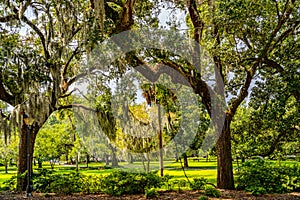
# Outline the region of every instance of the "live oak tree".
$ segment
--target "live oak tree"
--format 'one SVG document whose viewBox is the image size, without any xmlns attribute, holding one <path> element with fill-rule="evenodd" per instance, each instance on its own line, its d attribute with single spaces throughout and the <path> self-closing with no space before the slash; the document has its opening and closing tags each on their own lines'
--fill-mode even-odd
<svg viewBox="0 0 300 200">
<path fill-rule="evenodd" d="M 0 14 L 1 30 L 1 54 L 0 99 L 15 108 L 10 117 L 20 131 L 20 136 L 18 170 L 18 174 L 23 174 L 26 170 L 26 143 L 29 142 L 31 147 L 30 154 L 33 155 L 33 150 L 36 137 L 39 130 L 51 114 L 55 111 L 61 109 L 70 108 L 76 105 L 70 105 L 67 99 L 72 92 L 68 89 L 75 81 L 79 77 L 85 76 L 88 72 L 78 73 L 79 59 L 88 52 L 92 50 L 93 47 L 100 39 L 117 32 L 127 30 L 132 24 L 134 1 L 130 0 L 125 2 L 117 1 L 112 3 L 118 6 L 119 10 L 115 11 L 110 4 L 95 0 L 92 5 L 87 1 L 28 1 L 6 1 L 0 3 L 1 9 Z M 24 116 L 28 116 L 35 120 L 30 131 L 32 132 L 30 141 L 26 141 L 26 134 L 29 128 L 23 121 Z M 25 189 L 26 184 L 23 178 L 18 178 L 18 191 Z"/>
<path fill-rule="evenodd" d="M 169 52 L 150 50 L 127 58 L 134 61 L 132 65 L 142 65 L 150 58 L 160 64 L 167 65 L 181 74 L 200 97 L 208 112 L 221 134 L 217 143 L 218 165 L 218 171 L 217 184 L 219 188 L 234 188 L 232 165 L 230 124 L 239 106 L 248 95 L 251 83 L 265 73 L 273 74 L 269 71 L 263 69 L 282 67 L 280 73 L 288 80 L 291 73 L 287 68 L 289 62 L 291 67 L 298 62 L 296 53 L 291 55 L 295 58 L 291 60 L 284 54 L 284 49 L 299 45 L 299 1 L 293 0 L 273 0 L 254 1 L 250 0 L 226 1 L 213 0 L 203 1 L 190 0 L 184 1 L 164 1 L 154 1 L 156 6 L 160 2 L 165 3 L 177 9 L 184 9 L 188 14 L 189 35 L 206 49 L 213 61 L 216 81 L 215 87 L 210 87 L 205 80 L 204 70 L 199 63 L 199 48 L 195 48 L 190 52 L 194 57 L 192 63 L 186 62 Z M 31 142 L 33 146 L 36 135 L 39 129 L 53 111 L 71 107 L 65 99 L 68 95 L 68 90 L 77 77 L 84 76 L 90 72 L 77 73 L 78 65 L 77 59 L 81 58 L 85 51 L 91 51 L 98 40 L 129 29 L 136 21 L 136 24 L 157 26 L 157 17 L 151 17 L 151 12 L 153 2 L 147 3 L 131 0 L 109 3 L 105 1 L 92 1 L 91 6 L 89 2 L 79 1 L 55 1 L 47 2 L 43 1 L 33 2 L 29 0 L 20 2 L 13 2 L 9 1 L 1 3 L 0 22 L 6 25 L 1 27 L 1 52 L 6 52 L 1 54 L 0 98 L 14 107 L 18 105 L 17 113 L 18 122 L 23 122 L 21 112 L 23 108 L 27 115 L 36 119 L 33 126 Z M 228 96 L 227 108 L 219 111 L 215 119 L 212 115 L 213 109 L 212 101 L 216 96 L 224 102 Z M 26 142 L 25 137 L 28 127 L 23 123 L 17 123 L 22 133 L 20 139 L 20 149 L 25 149 Z M 18 174 L 26 171 L 26 157 L 24 151 L 20 151 Z M 225 117 L 224 127 L 217 123 L 223 114 Z M 295 85 L 289 85 L 290 89 L 299 97 Z M 25 187 L 21 180 L 18 185 Z M 174 30 L 178 30 L 178 26 L 173 26 Z M 121 72 L 125 70 L 121 64 Z M 224 82 L 225 90 L 221 89 Z M 141 19 L 146 15 L 150 17 Z"/>
<path fill-rule="evenodd" d="M 231 122 L 239 106 L 249 94 L 251 83 L 262 75 L 264 69 L 277 67 L 276 62 L 278 60 L 284 62 L 288 61 L 294 64 L 298 62 L 296 57 L 292 61 L 282 53 L 276 53 L 285 46 L 297 45 L 299 36 L 299 1 L 292 0 L 282 1 L 273 1 L 269 0 L 259 1 L 242 0 L 234 1 L 203 1 L 189 0 L 184 2 L 174 1 L 175 5 L 185 10 L 188 14 L 188 19 L 191 37 L 203 47 L 208 50 L 209 54 L 213 61 L 216 81 L 214 88 L 210 87 L 207 82 L 205 82 L 203 70 L 199 64 L 199 48 L 194 48 L 192 54 L 194 57 L 193 63 L 188 63 L 169 52 L 153 50 L 150 54 L 144 52 L 138 55 L 132 56 L 135 65 L 144 65 L 146 59 L 153 58 L 160 64 L 166 65 L 179 72 L 189 83 L 196 93 L 200 96 L 202 101 L 211 117 L 213 109 L 212 104 L 215 94 L 224 101 L 226 96 L 227 104 L 226 109 L 220 110 L 215 119 L 212 119 L 216 125 L 216 129 L 221 131 L 217 144 L 218 166 L 217 187 L 227 189 L 233 189 L 234 185 L 232 165 L 231 142 L 231 137 L 230 128 Z M 225 121 L 223 125 L 217 124 L 218 117 L 225 115 Z M 225 90 L 222 89 L 222 83 L 225 83 Z M 289 74 L 288 70 L 282 70 Z M 284 64 L 281 68 L 286 69 Z M 176 26 L 173 29 L 178 30 Z M 265 73 L 271 73 L 266 70 Z M 292 85 L 291 88 L 296 89 Z"/>
</svg>

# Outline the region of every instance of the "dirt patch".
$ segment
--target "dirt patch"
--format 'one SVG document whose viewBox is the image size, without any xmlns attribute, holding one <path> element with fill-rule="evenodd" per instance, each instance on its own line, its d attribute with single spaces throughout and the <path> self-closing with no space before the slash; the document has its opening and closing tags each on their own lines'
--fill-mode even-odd
<svg viewBox="0 0 300 200">
<path fill-rule="evenodd" d="M 68 196 L 68 195 L 43 194 L 37 193 L 33 193 L 33 197 L 29 199 L 36 200 L 50 200 L 48 199 L 55 200 L 89 200 L 93 199 L 108 200 L 146 200 L 145 195 L 126 195 L 119 197 L 114 197 L 107 195 L 101 194 L 103 195 L 87 195 L 77 194 Z M 249 193 L 243 191 L 227 190 L 221 190 L 222 195 L 221 198 L 209 198 L 213 200 L 222 199 L 234 199 L 253 200 L 251 199 L 260 200 L 266 199 L 273 200 L 300 200 L 300 193 L 280 194 L 264 195 L 257 197 L 254 196 Z M 205 195 L 200 191 L 183 191 L 181 192 L 160 192 L 158 197 L 152 199 L 175 200 L 197 200 L 199 197 Z M 25 193 L 21 194 L 17 194 L 9 192 L 5 192 L 0 194 L 0 200 L 22 200 L 26 199 L 25 197 Z"/>
</svg>

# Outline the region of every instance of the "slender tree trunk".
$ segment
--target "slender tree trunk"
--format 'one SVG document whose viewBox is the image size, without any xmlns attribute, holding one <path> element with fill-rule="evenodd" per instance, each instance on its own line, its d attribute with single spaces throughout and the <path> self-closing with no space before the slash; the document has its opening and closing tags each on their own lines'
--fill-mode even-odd
<svg viewBox="0 0 300 200">
<path fill-rule="evenodd" d="M 232 162 L 231 143 L 230 126 L 231 120 L 230 118 L 226 116 L 226 117 L 222 131 L 217 143 L 218 168 L 217 177 L 217 186 L 218 188 L 227 189 L 234 189 L 234 184 L 233 173 Z"/>
<path fill-rule="evenodd" d="M 68 163 L 69 158 L 68 153 L 68 149 L 66 147 L 66 155 L 65 153 L 66 158 L 66 162 L 68 165 L 69 161 Z"/>
<path fill-rule="evenodd" d="M 41 169 L 42 169 L 42 161 L 40 160 L 38 160 L 38 168 Z"/>
<path fill-rule="evenodd" d="M 242 163 L 246 162 L 245 161 L 245 157 L 242 157 L 241 160 Z"/>
<path fill-rule="evenodd" d="M 159 160 L 160 172 L 160 176 L 163 176 L 163 167 L 164 169 L 163 164 L 163 146 L 161 124 L 161 109 L 160 104 L 156 105 L 158 106 L 158 133 L 159 149 Z"/>
<path fill-rule="evenodd" d="M 177 163 L 179 161 L 178 148 L 177 142 L 175 142 L 176 152 L 175 153 L 175 157 Z"/>
<path fill-rule="evenodd" d="M 184 167 L 187 168 L 189 167 L 188 162 L 188 158 L 186 153 L 183 154 L 184 162 Z"/>
<path fill-rule="evenodd" d="M 105 154 L 105 161 L 107 167 L 109 164 L 109 155 L 107 154 Z"/>
<path fill-rule="evenodd" d="M 5 168 L 5 172 L 7 175 L 8 171 L 8 162 L 6 157 L 4 161 Z"/>
<path fill-rule="evenodd" d="M 150 153 L 148 152 L 146 153 L 147 157 L 147 173 L 151 172 L 150 171 Z"/>
<path fill-rule="evenodd" d="M 142 153 L 141 158 L 143 167 L 145 172 L 147 172 L 146 166 L 144 161 L 145 159 L 144 160 L 144 155 Z"/>
<path fill-rule="evenodd" d="M 76 168 L 76 172 L 80 171 L 79 170 L 79 162 L 78 164 L 79 160 L 79 154 L 77 151 L 75 156 Z"/>
<path fill-rule="evenodd" d="M 88 169 L 89 165 L 90 157 L 87 153 L 86 158 L 86 166 Z"/>
</svg>

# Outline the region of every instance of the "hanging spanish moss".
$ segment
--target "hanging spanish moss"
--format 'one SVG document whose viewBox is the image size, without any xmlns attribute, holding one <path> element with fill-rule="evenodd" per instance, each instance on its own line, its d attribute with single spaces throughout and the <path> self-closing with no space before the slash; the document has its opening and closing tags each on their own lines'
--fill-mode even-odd
<svg viewBox="0 0 300 200">
<path fill-rule="evenodd" d="M 98 20 L 100 22 L 99 26 L 100 24 L 100 30 L 103 37 L 104 31 L 104 25 L 105 13 L 105 9 L 104 0 L 94 0 L 95 12 L 95 14 L 96 24 Z"/>
</svg>

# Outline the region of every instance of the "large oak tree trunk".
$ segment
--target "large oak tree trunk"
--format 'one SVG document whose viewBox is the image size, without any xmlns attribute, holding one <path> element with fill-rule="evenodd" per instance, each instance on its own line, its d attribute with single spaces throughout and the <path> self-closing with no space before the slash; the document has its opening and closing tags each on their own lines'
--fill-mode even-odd
<svg viewBox="0 0 300 200">
<path fill-rule="evenodd" d="M 18 173 L 17 182 L 17 191 L 21 192 L 26 190 L 27 182 L 26 183 L 27 177 L 28 176 L 20 176 L 25 173 L 27 169 L 27 137 L 28 131 L 32 131 L 30 133 L 30 161 L 32 164 L 33 157 L 34 147 L 36 136 L 37 133 L 40 127 L 39 127 L 35 124 L 31 130 L 29 130 L 29 127 L 24 124 L 23 125 L 21 129 L 21 134 L 19 142 L 18 164 L 18 168 L 17 175 Z"/>
<path fill-rule="evenodd" d="M 227 189 L 234 189 L 234 183 L 233 174 L 232 161 L 231 144 L 230 125 L 231 121 L 230 117 L 226 117 L 222 131 L 217 143 L 217 147 L 218 165 L 217 163 L 218 168 L 217 177 L 217 186 L 218 188 Z"/>
</svg>

